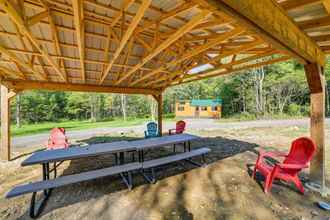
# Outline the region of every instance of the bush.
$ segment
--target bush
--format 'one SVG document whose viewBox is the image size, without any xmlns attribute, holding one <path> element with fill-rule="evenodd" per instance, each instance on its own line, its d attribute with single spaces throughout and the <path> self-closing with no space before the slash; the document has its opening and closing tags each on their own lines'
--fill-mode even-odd
<svg viewBox="0 0 330 220">
<path fill-rule="evenodd" d="M 232 115 L 228 117 L 223 117 L 226 119 L 237 121 L 245 121 L 256 120 L 256 115 L 248 112 L 243 112 L 241 113 Z M 220 119 L 221 121 L 221 118 Z"/>
<path fill-rule="evenodd" d="M 288 108 L 288 114 L 292 116 L 301 116 L 301 106 L 294 103 L 293 103 L 289 105 Z"/>
</svg>

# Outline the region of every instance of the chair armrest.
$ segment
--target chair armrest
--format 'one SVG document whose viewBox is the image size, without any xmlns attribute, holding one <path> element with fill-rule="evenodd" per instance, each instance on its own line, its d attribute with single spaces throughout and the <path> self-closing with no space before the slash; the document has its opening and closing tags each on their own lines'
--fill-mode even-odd
<svg viewBox="0 0 330 220">
<path fill-rule="evenodd" d="M 265 151 L 261 149 L 259 152 L 259 156 L 262 157 L 266 157 L 264 156 L 271 157 L 286 157 L 287 155 L 287 153 L 277 151 L 273 151 L 265 152 Z"/>
<path fill-rule="evenodd" d="M 286 164 L 280 163 L 276 165 L 283 169 L 301 169 L 308 168 L 308 165 L 304 164 Z"/>
<path fill-rule="evenodd" d="M 173 133 L 171 132 L 176 130 L 177 129 L 169 129 L 169 135 L 170 135 Z"/>
</svg>

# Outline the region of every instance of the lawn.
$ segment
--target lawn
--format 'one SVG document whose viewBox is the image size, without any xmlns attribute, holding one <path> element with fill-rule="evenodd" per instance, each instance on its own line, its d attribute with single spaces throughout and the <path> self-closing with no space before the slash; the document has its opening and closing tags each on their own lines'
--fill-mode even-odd
<svg viewBox="0 0 330 220">
<path fill-rule="evenodd" d="M 135 119 L 130 119 L 125 121 L 121 119 L 116 119 L 111 121 L 91 122 L 87 120 L 83 121 L 72 121 L 56 122 L 52 122 L 33 124 L 28 124 L 21 126 L 23 127 L 17 128 L 14 124 L 11 128 L 11 134 L 14 136 L 21 136 L 35 134 L 44 133 L 48 133 L 52 128 L 57 127 L 63 127 L 67 129 L 68 130 L 80 130 L 97 128 L 104 127 L 121 127 L 139 125 L 144 123 L 149 120 L 148 119 L 142 118 L 133 118 Z"/>
</svg>

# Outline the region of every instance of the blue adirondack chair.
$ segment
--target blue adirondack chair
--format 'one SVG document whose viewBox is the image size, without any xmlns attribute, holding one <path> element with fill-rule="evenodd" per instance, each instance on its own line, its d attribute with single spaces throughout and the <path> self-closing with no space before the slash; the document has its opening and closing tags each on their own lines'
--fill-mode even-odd
<svg viewBox="0 0 330 220">
<path fill-rule="evenodd" d="M 149 122 L 147 125 L 147 129 L 148 130 L 144 131 L 145 135 L 145 138 L 158 137 L 159 135 L 158 127 L 157 123 L 153 122 Z"/>
</svg>

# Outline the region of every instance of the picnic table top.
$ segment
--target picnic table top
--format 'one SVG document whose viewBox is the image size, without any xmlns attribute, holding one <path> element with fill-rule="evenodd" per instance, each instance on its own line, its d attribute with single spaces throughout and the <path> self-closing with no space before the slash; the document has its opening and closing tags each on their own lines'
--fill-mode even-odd
<svg viewBox="0 0 330 220">
<path fill-rule="evenodd" d="M 23 166 L 52 162 L 56 162 L 61 161 L 75 159 L 100 155 L 108 153 L 114 153 L 126 151 L 135 150 L 135 147 L 130 147 L 127 141 L 118 141 L 116 142 L 96 144 L 80 147 L 71 147 L 64 149 L 47 150 L 35 152 L 29 157 L 20 164 Z"/>
<path fill-rule="evenodd" d="M 68 160 L 94 156 L 105 154 L 116 153 L 128 151 L 138 150 L 169 145 L 194 140 L 200 138 L 194 135 L 188 134 L 178 134 L 176 135 L 165 136 L 132 141 L 122 141 L 107 143 L 95 144 L 84 147 L 72 147 L 65 149 L 48 150 L 36 152 L 21 163 L 22 167 L 23 166 L 38 164 Z"/>
<path fill-rule="evenodd" d="M 198 136 L 185 133 L 181 134 L 171 135 L 166 136 L 150 138 L 133 141 L 130 142 L 131 146 L 133 146 L 138 150 L 150 148 L 166 146 L 167 145 L 185 142 L 195 140 L 201 138 Z"/>
</svg>

